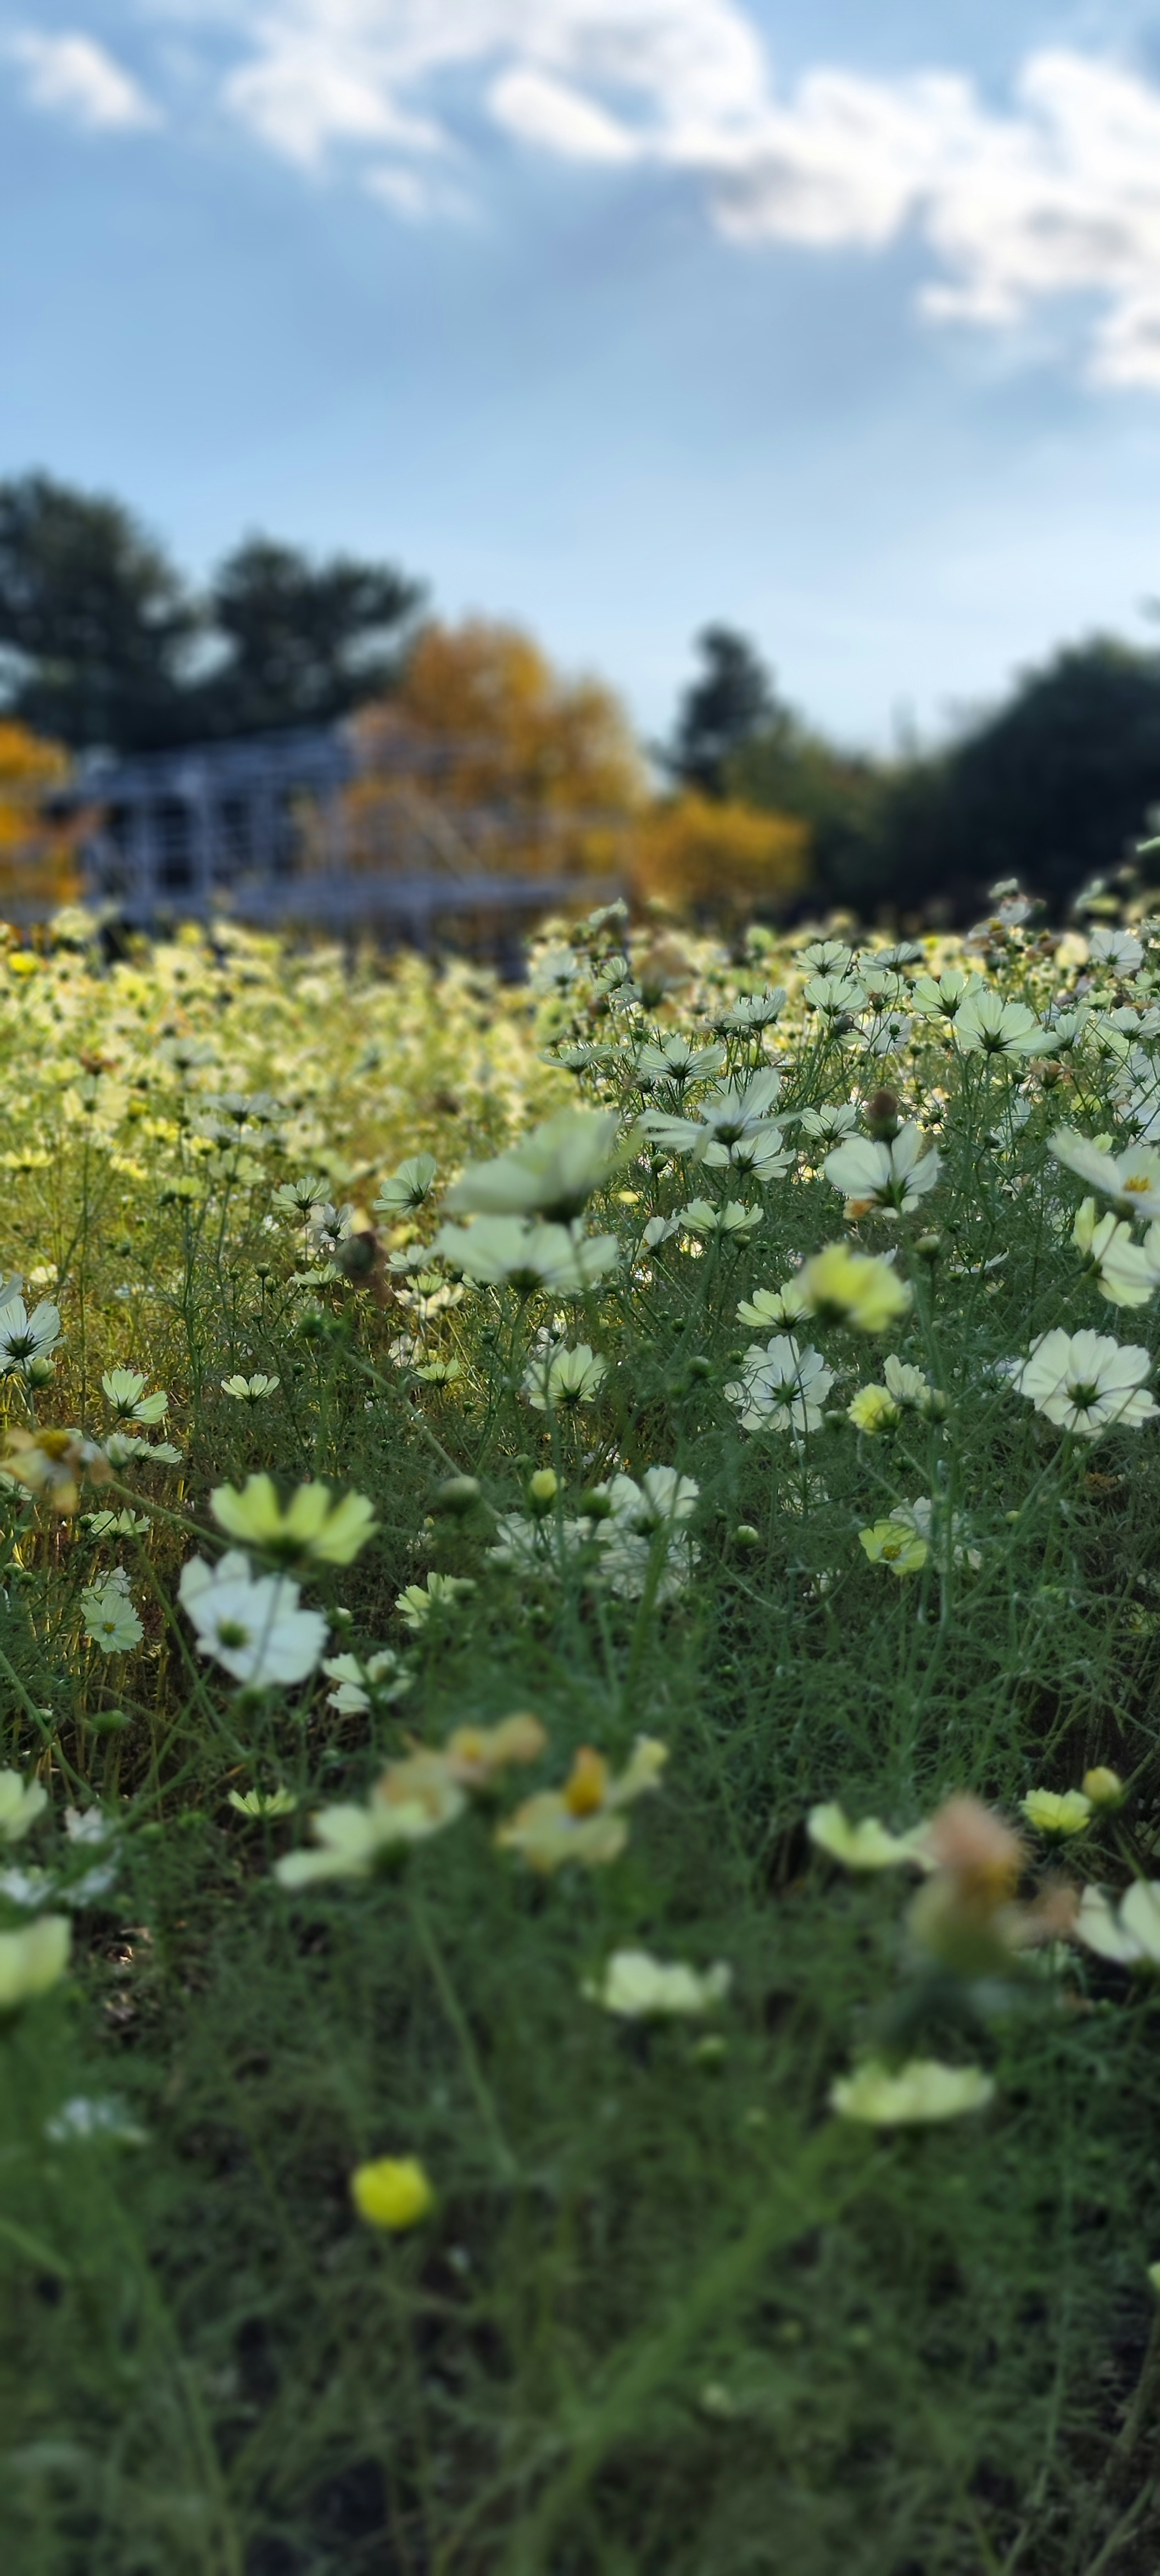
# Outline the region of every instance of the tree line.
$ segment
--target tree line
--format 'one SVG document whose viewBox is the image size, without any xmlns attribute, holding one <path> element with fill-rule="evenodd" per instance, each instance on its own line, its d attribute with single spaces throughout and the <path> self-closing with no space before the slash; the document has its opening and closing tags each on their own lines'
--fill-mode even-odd
<svg viewBox="0 0 1160 2576">
<path fill-rule="evenodd" d="M 14 777 L 43 775 L 24 742 L 127 754 L 356 717 L 373 781 L 376 745 L 386 767 L 399 724 L 447 751 L 439 794 L 452 806 L 517 811 L 554 863 L 608 867 L 615 826 L 630 833 L 637 890 L 709 916 L 754 906 L 776 916 L 796 907 L 843 906 L 865 919 L 952 920 L 973 914 L 994 879 L 1019 875 L 1059 913 L 1091 877 L 1112 874 L 1155 825 L 1160 799 L 1160 653 L 1101 636 L 1067 646 L 939 747 L 878 756 L 839 747 L 787 703 L 753 642 L 723 625 L 706 626 L 669 738 L 644 759 L 616 697 L 598 681 L 565 679 L 519 631 L 478 619 L 450 629 L 426 616 L 426 585 L 397 565 L 339 554 L 320 560 L 262 533 L 245 538 L 198 589 L 125 505 L 34 473 L 0 483 L 0 726 Z M 375 809 L 373 784 L 362 797 L 369 832 Z"/>
</svg>

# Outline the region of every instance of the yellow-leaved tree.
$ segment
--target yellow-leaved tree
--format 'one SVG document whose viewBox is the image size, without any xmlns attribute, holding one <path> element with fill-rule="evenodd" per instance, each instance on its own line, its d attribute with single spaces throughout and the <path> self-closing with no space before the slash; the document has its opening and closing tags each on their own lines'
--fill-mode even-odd
<svg viewBox="0 0 1160 2576">
<path fill-rule="evenodd" d="M 633 890 L 642 898 L 658 898 L 677 909 L 719 920 L 760 909 L 778 911 L 805 889 L 809 874 L 810 837 L 808 827 L 792 817 L 762 811 L 737 801 L 717 801 L 692 791 L 656 802 L 638 823 L 633 842 Z"/>
<path fill-rule="evenodd" d="M 66 786 L 69 774 L 68 754 L 16 722 L 0 719 L 0 917 L 26 919 L 47 917 L 57 907 L 76 900 L 80 889 L 79 852 L 80 827 L 75 817 L 52 813 L 51 800 Z"/>
<path fill-rule="evenodd" d="M 430 624 L 416 640 L 397 690 L 388 700 L 365 707 L 354 722 L 363 770 L 348 800 L 351 854 L 363 864 L 449 864 L 462 870 L 542 876 L 623 872 L 625 829 L 647 804 L 647 777 L 624 712 L 613 692 L 595 679 L 563 677 L 529 636 L 505 624 L 471 618 L 457 627 Z"/>
</svg>

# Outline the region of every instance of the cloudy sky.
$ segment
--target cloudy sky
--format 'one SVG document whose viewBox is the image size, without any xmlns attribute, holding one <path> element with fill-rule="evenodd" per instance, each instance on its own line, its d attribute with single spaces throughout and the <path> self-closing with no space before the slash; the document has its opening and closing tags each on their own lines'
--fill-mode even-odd
<svg viewBox="0 0 1160 2576">
<path fill-rule="evenodd" d="M 791 697 L 850 739 L 885 740 L 900 722 L 934 730 L 1063 638 L 1104 627 L 1142 639 L 1160 582 L 1160 0 L 731 0 L 4 0 L 0 0 L 0 473 L 35 464 L 131 499 L 195 570 L 255 526 L 313 545 L 385 554 L 426 575 L 444 614 L 477 607 L 530 622 L 560 659 L 612 675 L 646 728 L 665 725 L 699 624 L 723 618 L 757 637 Z"/>
</svg>

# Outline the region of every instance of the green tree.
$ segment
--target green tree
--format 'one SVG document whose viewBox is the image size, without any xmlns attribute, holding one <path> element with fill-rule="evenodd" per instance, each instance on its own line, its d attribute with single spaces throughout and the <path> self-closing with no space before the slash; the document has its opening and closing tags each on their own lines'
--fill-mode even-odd
<svg viewBox="0 0 1160 2576">
<path fill-rule="evenodd" d="M 679 708 L 672 746 L 661 756 L 675 779 L 704 795 L 719 797 L 727 793 L 726 766 L 753 738 L 773 732 L 787 720 L 787 712 L 779 707 L 770 673 L 748 639 L 723 625 L 710 625 L 695 639 L 704 667 L 701 675 L 686 689 Z"/>
<path fill-rule="evenodd" d="M 126 509 L 114 499 L 77 492 L 36 472 L 0 484 L 0 650 L 6 666 L 5 709 L 18 720 L 71 747 L 102 745 L 135 750 L 180 737 L 188 656 L 198 628 L 197 611 L 168 557 Z"/>
<path fill-rule="evenodd" d="M 200 691 L 205 731 L 229 735 L 337 718 L 359 703 L 384 693 L 397 668 L 389 646 L 422 598 L 421 586 L 391 566 L 364 563 L 341 555 L 317 564 L 298 550 L 260 535 L 245 541 L 217 570 L 207 605 L 207 623 L 225 647 L 224 658 Z"/>
</svg>

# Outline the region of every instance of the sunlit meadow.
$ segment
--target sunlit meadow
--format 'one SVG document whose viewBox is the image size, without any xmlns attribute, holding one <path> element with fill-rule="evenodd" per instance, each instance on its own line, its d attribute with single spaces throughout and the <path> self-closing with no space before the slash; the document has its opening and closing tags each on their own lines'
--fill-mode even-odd
<svg viewBox="0 0 1160 2576">
<path fill-rule="evenodd" d="M 1010 887 L 968 941 L 752 935 L 729 950 L 611 912 L 546 933 L 518 990 L 469 967 L 294 951 L 223 925 L 110 962 L 83 913 L 0 953 L 2 1453 L 0 1457 L 0 2258 L 4 2279 L 0 2540 L 24 2576 L 892 2576 L 1152 2570 L 1160 2540 L 1160 2049 L 1160 1768 L 1154 1702 L 1160 1663 L 1160 920 L 1090 910 L 1060 936 Z"/>
</svg>

